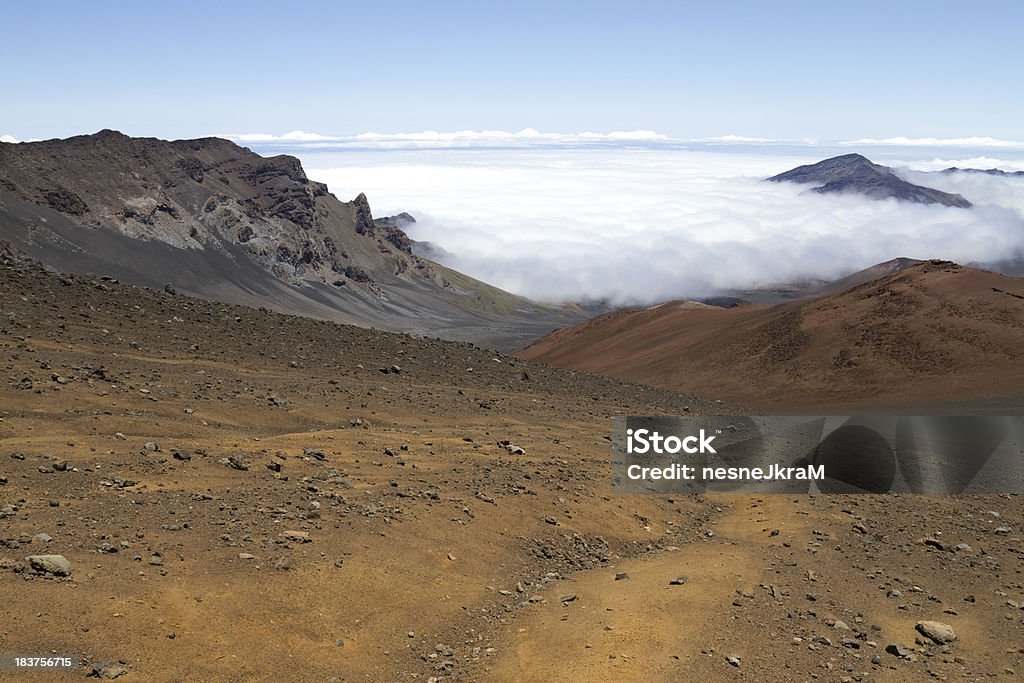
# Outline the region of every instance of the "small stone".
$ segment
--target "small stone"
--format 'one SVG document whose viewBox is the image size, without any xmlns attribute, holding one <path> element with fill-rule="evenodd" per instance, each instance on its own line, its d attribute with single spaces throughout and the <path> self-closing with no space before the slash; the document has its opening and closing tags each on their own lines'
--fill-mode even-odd
<svg viewBox="0 0 1024 683">
<path fill-rule="evenodd" d="M 920 633 L 938 644 L 945 644 L 956 640 L 957 638 L 953 629 L 950 625 L 935 621 L 920 621 L 915 626 L 916 630 Z"/>
<path fill-rule="evenodd" d="M 160 447 L 159 443 L 155 442 L 147 442 L 143 445 L 145 450 L 151 452 L 160 452 Z"/>
<path fill-rule="evenodd" d="M 741 658 L 735 654 L 731 654 L 726 656 L 726 661 L 732 666 L 737 668 L 741 666 Z"/>
<path fill-rule="evenodd" d="M 688 576 L 683 575 L 673 579 L 669 582 L 669 585 L 675 585 L 673 586 L 684 585 L 688 580 Z"/>
<path fill-rule="evenodd" d="M 38 573 L 47 574 L 64 577 L 70 575 L 72 571 L 70 562 L 62 555 L 33 555 L 25 558 L 30 567 Z"/>
<path fill-rule="evenodd" d="M 924 545 L 936 548 L 940 550 L 946 550 L 945 546 L 939 539 L 932 537 L 925 537 L 918 539 L 917 543 Z"/>
<path fill-rule="evenodd" d="M 628 573 L 624 572 L 623 572 L 616 573 L 614 581 L 626 580 L 630 578 Z"/>
<path fill-rule="evenodd" d="M 119 662 L 108 662 L 106 663 L 99 663 L 93 666 L 90 676 L 110 680 L 115 679 L 129 672 L 128 668 Z"/>
<path fill-rule="evenodd" d="M 32 539 L 33 543 L 48 543 L 52 541 L 52 537 L 45 533 L 40 532 L 34 535 Z"/>
<path fill-rule="evenodd" d="M 242 552 L 244 553 L 239 553 L 238 558 L 244 560 L 251 560 L 255 559 L 255 556 L 249 553 L 246 553 Z"/>
<path fill-rule="evenodd" d="M 891 643 L 885 647 L 885 651 L 891 654 L 903 658 L 909 657 L 913 652 L 911 648 L 899 643 Z"/>
<path fill-rule="evenodd" d="M 310 537 L 308 532 L 295 530 L 287 530 L 280 533 L 281 537 L 289 541 L 304 543 L 308 543 L 312 540 Z"/>
<path fill-rule="evenodd" d="M 231 455 L 226 458 L 226 464 L 231 468 L 237 470 L 244 471 L 248 470 L 248 465 L 239 457 L 235 455 Z"/>
</svg>

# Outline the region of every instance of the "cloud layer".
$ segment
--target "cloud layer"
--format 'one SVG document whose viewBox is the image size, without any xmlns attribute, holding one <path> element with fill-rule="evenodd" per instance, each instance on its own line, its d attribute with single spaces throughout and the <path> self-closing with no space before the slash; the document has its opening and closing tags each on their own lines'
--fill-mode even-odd
<svg viewBox="0 0 1024 683">
<path fill-rule="evenodd" d="M 986 137 L 937 138 L 929 137 L 911 138 L 900 136 L 883 139 L 867 138 L 839 142 L 842 146 L 862 147 L 866 146 L 929 147 L 996 148 L 1013 149 L 1024 149 L 1024 142 Z"/>
<path fill-rule="evenodd" d="M 298 130 L 280 135 L 259 133 L 227 134 L 220 136 L 242 143 L 258 143 L 274 145 L 287 145 L 299 143 L 309 148 L 419 148 L 536 146 L 641 143 L 676 144 L 680 141 L 652 131 L 640 130 L 600 133 L 587 131 L 579 133 L 544 133 L 531 128 L 514 132 L 495 130 L 442 132 L 432 131 L 405 133 L 382 133 L 370 132 L 347 136 L 335 136 L 310 133 Z"/>
<path fill-rule="evenodd" d="M 383 148 L 403 148 L 416 149 L 429 148 L 567 146 L 619 146 L 633 144 L 655 148 L 716 148 L 722 146 L 781 146 L 813 147 L 822 146 L 898 148 L 902 147 L 925 148 L 1024 149 L 1024 141 L 1008 140 L 982 136 L 950 138 L 916 137 L 865 138 L 830 142 L 807 138 L 792 140 L 735 134 L 698 138 L 674 137 L 650 130 L 599 132 L 588 131 L 576 133 L 542 132 L 531 127 L 518 131 L 486 130 L 466 130 L 450 132 L 429 131 L 400 133 L 384 133 L 370 132 L 353 135 L 328 135 L 297 130 L 282 134 L 256 133 L 221 134 L 217 135 L 240 143 L 273 146 L 300 146 L 308 149 Z"/>
<path fill-rule="evenodd" d="M 494 150 L 315 153 L 303 158 L 310 176 L 326 182 L 343 199 L 365 191 L 378 216 L 407 210 L 420 220 L 409 232 L 414 239 L 433 242 L 452 254 L 447 264 L 497 286 L 538 299 L 555 301 L 605 297 L 619 303 L 650 303 L 670 298 L 707 296 L 723 290 L 783 282 L 806 277 L 833 278 L 893 257 L 944 258 L 965 262 L 993 261 L 1024 247 L 1024 180 L 965 174 L 945 175 L 906 170 L 913 180 L 963 194 L 977 204 L 970 210 L 810 193 L 802 186 L 761 182 L 767 176 L 821 157 L 677 150 L 619 149 L 542 150 Z"/>
</svg>

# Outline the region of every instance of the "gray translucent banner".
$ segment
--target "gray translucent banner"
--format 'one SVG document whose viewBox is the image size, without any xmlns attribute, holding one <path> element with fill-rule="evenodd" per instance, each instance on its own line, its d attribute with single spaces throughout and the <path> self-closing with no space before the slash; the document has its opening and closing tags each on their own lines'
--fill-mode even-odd
<svg viewBox="0 0 1024 683">
<path fill-rule="evenodd" d="M 893 416 L 682 416 L 678 417 L 616 417 L 612 419 L 612 490 L 627 493 L 701 493 L 706 492 L 797 493 L 906 493 L 939 494 L 1024 493 L 1024 416 L 947 416 L 915 417 Z"/>
</svg>

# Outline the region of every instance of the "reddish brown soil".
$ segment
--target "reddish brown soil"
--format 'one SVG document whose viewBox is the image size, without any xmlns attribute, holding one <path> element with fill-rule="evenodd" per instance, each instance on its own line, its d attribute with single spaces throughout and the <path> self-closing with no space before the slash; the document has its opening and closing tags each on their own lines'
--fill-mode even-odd
<svg viewBox="0 0 1024 683">
<path fill-rule="evenodd" d="M 652 308 L 613 313 L 551 334 L 518 353 L 522 358 L 727 400 L 768 412 L 827 411 L 831 409 L 910 408 L 939 402 L 945 411 L 980 409 L 989 412 L 1018 411 L 1024 391 L 1024 280 L 939 262 L 925 262 L 900 272 L 821 299 L 769 307 L 740 306 L 732 309 L 698 310 L 667 304 Z"/>
</svg>

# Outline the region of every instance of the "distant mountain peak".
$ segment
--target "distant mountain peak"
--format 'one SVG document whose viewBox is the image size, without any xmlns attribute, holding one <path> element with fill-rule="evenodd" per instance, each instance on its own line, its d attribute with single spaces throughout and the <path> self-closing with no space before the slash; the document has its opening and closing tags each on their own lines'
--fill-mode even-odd
<svg viewBox="0 0 1024 683">
<path fill-rule="evenodd" d="M 772 182 L 790 182 L 816 185 L 812 191 L 822 194 L 843 193 L 858 193 L 874 199 L 893 199 L 924 204 L 939 204 L 952 207 L 967 208 L 973 205 L 962 196 L 911 183 L 898 176 L 891 168 L 875 163 L 856 152 L 823 160 L 814 164 L 800 166 L 767 179 Z"/>
</svg>

